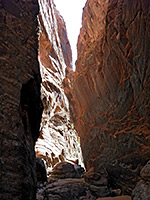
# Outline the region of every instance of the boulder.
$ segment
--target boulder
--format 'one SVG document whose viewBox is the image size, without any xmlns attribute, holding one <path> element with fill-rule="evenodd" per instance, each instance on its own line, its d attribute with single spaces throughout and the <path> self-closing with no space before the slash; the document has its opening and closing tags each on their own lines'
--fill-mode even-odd
<svg viewBox="0 0 150 200">
<path fill-rule="evenodd" d="M 81 166 L 74 163 L 64 162 L 63 162 L 56 164 L 56 165 L 52 170 L 51 176 L 53 177 L 62 178 L 79 178 L 83 177 L 84 168 L 81 167 Z"/>
<path fill-rule="evenodd" d="M 105 169 L 103 169 L 103 172 L 96 172 L 95 173 L 94 168 L 91 168 L 90 170 L 85 173 L 84 174 L 84 180 L 88 183 L 92 185 L 99 186 L 104 186 L 108 185 L 107 175 L 108 177 L 108 175 Z"/>
<path fill-rule="evenodd" d="M 51 200 L 67 200 L 65 199 L 76 200 L 80 198 L 80 197 L 86 195 L 86 186 L 83 180 L 84 179 L 59 179 L 54 182 L 50 183 L 49 182 L 45 188 L 45 195 L 46 199 Z"/>
</svg>

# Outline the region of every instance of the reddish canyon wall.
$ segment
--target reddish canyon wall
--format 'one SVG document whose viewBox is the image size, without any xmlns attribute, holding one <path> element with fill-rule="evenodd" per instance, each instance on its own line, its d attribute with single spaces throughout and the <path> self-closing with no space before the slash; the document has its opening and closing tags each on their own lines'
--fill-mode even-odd
<svg viewBox="0 0 150 200">
<path fill-rule="evenodd" d="M 42 81 L 42 87 L 41 89 L 44 108 L 41 126 L 41 132 L 40 137 L 37 142 L 35 148 L 37 157 L 40 157 L 44 159 L 48 168 L 48 172 L 56 163 L 63 161 L 67 159 L 71 159 L 76 160 L 77 158 L 81 164 L 82 156 L 79 142 L 77 138 L 76 132 L 70 118 L 69 102 L 64 92 L 64 84 L 71 82 L 66 77 L 66 69 L 71 70 L 72 57 L 71 48 L 68 40 L 66 28 L 64 21 L 59 13 L 56 9 L 53 0 L 39 0 L 40 9 L 39 22 L 40 29 L 39 42 L 39 59 L 41 71 Z"/>
<path fill-rule="evenodd" d="M 11 199 L 16 200 L 24 199 L 33 200 L 35 196 L 36 178 L 34 144 L 39 135 L 39 131 L 42 111 L 42 106 L 40 98 L 40 84 L 41 80 L 38 59 L 38 38 L 37 34 L 38 28 L 37 16 L 38 12 L 38 2 L 35 0 L 25 1 L 1 0 L 0 3 L 0 75 L 0 100 L 1 104 L 0 111 L 1 116 L 0 121 L 0 172 L 1 176 L 0 185 L 0 199 L 7 200 Z"/>
<path fill-rule="evenodd" d="M 137 181 L 141 167 L 150 159 L 150 55 L 150 1 L 144 0 L 115 0 L 111 1 L 105 0 L 95 0 L 97 1 L 88 0 L 83 11 L 83 20 L 78 42 L 78 58 L 76 63 L 77 67 L 73 83 L 72 96 L 70 94 L 70 99 L 71 103 L 70 107 L 75 126 L 81 138 L 81 145 L 87 170 L 93 166 L 98 170 L 102 167 L 106 167 L 109 174 L 111 187 L 120 188 L 124 194 L 130 194 L 132 189 Z"/>
</svg>

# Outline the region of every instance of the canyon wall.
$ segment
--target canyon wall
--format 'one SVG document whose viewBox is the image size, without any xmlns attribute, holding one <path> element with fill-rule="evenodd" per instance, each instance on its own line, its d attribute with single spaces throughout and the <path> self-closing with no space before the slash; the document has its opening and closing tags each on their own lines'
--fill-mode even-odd
<svg viewBox="0 0 150 200">
<path fill-rule="evenodd" d="M 67 93 L 71 103 L 70 106 L 72 117 L 80 137 L 84 160 L 87 170 L 93 167 L 98 171 L 105 167 L 108 172 L 110 180 L 109 181 L 112 188 L 120 188 L 124 194 L 130 194 L 136 183 L 139 177 L 140 170 L 150 158 L 150 55 L 150 1 L 144 0 L 115 0 L 111 1 L 105 0 L 88 0 L 85 6 L 83 13 L 82 26 L 78 40 L 78 56 L 76 64 L 76 69 L 72 92 L 68 89 Z"/>
<path fill-rule="evenodd" d="M 45 161 L 47 168 L 48 173 L 56 163 L 69 159 L 70 160 L 74 160 L 78 159 L 80 164 L 82 163 L 82 155 L 78 137 L 74 127 L 74 125 L 71 121 L 70 116 L 69 103 L 67 98 L 64 92 L 64 88 L 65 84 L 70 84 L 70 81 L 67 77 L 67 72 L 71 71 L 72 65 L 72 54 L 70 45 L 68 40 L 66 28 L 64 20 L 56 9 L 54 2 L 51 0 L 39 0 L 40 9 L 39 20 L 39 59 L 42 79 L 41 96 L 44 108 L 42 119 L 41 128 L 41 133 L 35 147 L 36 152 L 36 156 L 41 158 Z"/>
<path fill-rule="evenodd" d="M 35 160 L 34 144 L 39 135 L 39 131 L 42 112 L 42 105 L 40 97 L 40 82 L 41 84 L 40 70 L 38 60 L 38 37 L 37 33 L 38 29 L 37 15 L 39 11 L 38 2 L 37 0 L 20 1 L 6 0 L 1 0 L 0 3 L 0 78 L 0 100 L 1 104 L 0 111 L 1 116 L 0 119 L 0 175 L 0 199 L 7 200 L 11 199 L 16 200 L 24 199 L 33 200 L 35 197 L 36 183 Z"/>
</svg>

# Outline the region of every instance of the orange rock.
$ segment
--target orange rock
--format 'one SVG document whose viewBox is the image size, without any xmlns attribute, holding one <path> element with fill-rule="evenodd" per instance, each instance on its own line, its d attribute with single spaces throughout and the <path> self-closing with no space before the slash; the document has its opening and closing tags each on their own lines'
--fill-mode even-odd
<svg viewBox="0 0 150 200">
<path fill-rule="evenodd" d="M 73 85 L 70 97 L 70 105 L 72 117 L 77 131 L 81 139 L 81 145 L 84 159 L 87 170 L 93 166 L 96 168 L 105 165 L 110 175 L 110 183 L 116 188 L 120 188 L 126 193 L 131 194 L 132 189 L 134 188 L 139 177 L 139 169 L 149 160 L 150 152 L 150 144 L 149 140 L 150 134 L 150 122 L 149 118 L 150 112 L 150 58 L 150 47 L 149 49 L 150 39 L 149 35 L 150 29 L 149 21 L 150 17 L 149 13 L 150 7 L 150 2 L 146 0 L 139 1 L 119 0 L 110 1 L 100 0 L 93 1 L 88 0 L 85 6 L 82 19 L 82 26 L 78 41 L 78 57 L 76 63 L 76 70 L 72 84 Z"/>
</svg>

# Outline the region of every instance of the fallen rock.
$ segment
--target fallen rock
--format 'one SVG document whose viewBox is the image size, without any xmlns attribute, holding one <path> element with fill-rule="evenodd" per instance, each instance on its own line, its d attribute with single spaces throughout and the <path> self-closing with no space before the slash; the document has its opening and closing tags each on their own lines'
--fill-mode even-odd
<svg viewBox="0 0 150 200">
<path fill-rule="evenodd" d="M 101 197 L 105 197 L 110 196 L 111 192 L 109 188 L 106 186 L 102 186 L 98 187 L 93 185 L 90 185 L 89 187 L 92 195 L 98 197 L 96 198 Z"/>
<path fill-rule="evenodd" d="M 46 188 L 45 193 L 48 200 L 65 200 L 69 199 L 72 200 L 76 200 L 80 198 L 81 196 L 85 196 L 86 194 L 86 186 L 83 180 L 84 179 L 58 179 L 58 180 L 54 182 L 47 185 Z"/>
<path fill-rule="evenodd" d="M 65 200 L 69 197 L 69 200 L 96 200 L 96 198 L 101 197 L 105 197 L 109 195 L 111 195 L 111 190 L 108 188 L 107 183 L 107 179 L 103 181 L 102 175 L 107 174 L 105 170 L 100 170 L 102 171 L 96 174 L 92 168 L 89 172 L 85 173 L 85 177 L 83 178 L 82 179 L 84 169 L 79 165 L 76 164 L 79 162 L 61 162 L 63 163 L 58 163 L 53 169 L 51 175 L 52 176 L 49 176 L 48 182 L 43 184 L 43 188 L 41 185 L 38 187 L 37 194 L 37 200 L 44 200 L 45 198 L 48 200 Z M 96 185 L 92 185 L 91 183 L 95 184 L 96 182 Z M 86 182 L 85 180 L 86 177 Z"/>
<path fill-rule="evenodd" d="M 81 166 L 74 163 L 72 164 L 68 162 L 63 162 L 56 164 L 56 165 L 53 169 L 51 175 L 52 177 L 61 178 L 79 178 L 83 177 L 84 168 L 81 167 Z"/>
<path fill-rule="evenodd" d="M 121 190 L 119 189 L 112 189 L 111 192 L 111 196 L 120 196 L 121 194 Z"/>
<path fill-rule="evenodd" d="M 108 195 L 107 190 L 108 192 L 108 188 L 105 186 L 98 187 L 94 186 L 90 186 L 86 184 L 83 178 L 78 179 L 74 178 L 75 179 L 70 178 L 60 179 L 54 178 L 50 178 L 48 182 L 49 183 L 44 184 L 38 188 L 36 198 L 36 200 L 67 200 L 65 199 L 74 200 L 95 200 L 99 197 L 103 197 Z"/>
<path fill-rule="evenodd" d="M 94 168 L 91 168 L 89 171 L 84 174 L 84 180 L 88 183 L 92 185 L 99 186 L 104 186 L 108 185 L 107 175 L 108 175 L 106 171 L 107 170 L 103 170 L 103 172 L 99 173 L 101 172 L 96 172 L 95 173 Z"/>
</svg>

